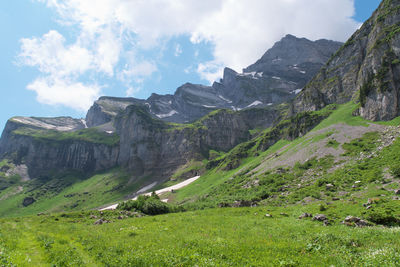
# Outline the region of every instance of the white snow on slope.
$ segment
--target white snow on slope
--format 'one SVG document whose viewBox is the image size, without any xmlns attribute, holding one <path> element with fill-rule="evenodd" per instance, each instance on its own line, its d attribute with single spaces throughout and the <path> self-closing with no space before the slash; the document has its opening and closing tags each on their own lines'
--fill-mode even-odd
<svg viewBox="0 0 400 267">
<path fill-rule="evenodd" d="M 257 100 L 258 101 L 255 101 L 246 107 L 247 108 L 259 105 L 260 105 L 264 104 L 262 102 Z"/>
<path fill-rule="evenodd" d="M 218 95 L 219 98 L 227 102 L 228 103 L 232 103 L 232 101 L 223 97 L 222 95 Z"/>
<path fill-rule="evenodd" d="M 172 191 L 173 190 L 177 190 L 195 181 L 201 177 L 199 176 L 195 176 L 180 183 L 172 186 L 168 187 L 155 191 L 156 194 L 159 195 L 163 193 Z M 144 187 L 138 191 L 137 192 L 137 193 L 141 194 L 149 190 L 156 185 L 156 182 Z M 116 204 L 100 209 L 101 211 L 106 210 L 113 210 L 117 208 L 118 204 Z M 150 192 L 143 195 L 148 195 L 148 196 L 152 194 L 152 192 Z M 135 200 L 138 198 L 136 197 L 131 200 Z"/>
<path fill-rule="evenodd" d="M 165 114 L 155 114 L 158 118 L 162 119 L 163 118 L 170 117 L 176 114 L 177 114 L 179 113 L 175 110 L 170 111 L 169 113 Z"/>
</svg>

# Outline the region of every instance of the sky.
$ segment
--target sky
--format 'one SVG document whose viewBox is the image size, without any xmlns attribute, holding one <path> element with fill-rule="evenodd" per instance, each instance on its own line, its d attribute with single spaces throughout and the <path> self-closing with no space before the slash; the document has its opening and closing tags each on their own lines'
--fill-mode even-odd
<svg viewBox="0 0 400 267">
<path fill-rule="evenodd" d="M 0 130 L 12 116 L 31 116 L 44 117 L 67 116 L 84 119 L 87 110 L 96 99 L 103 95 L 125 97 L 148 98 L 152 93 L 173 94 L 177 87 L 187 82 L 205 84 L 210 84 L 221 77 L 223 68 L 227 66 L 239 72 L 262 56 L 265 51 L 287 34 L 291 34 L 313 40 L 326 39 L 345 41 L 369 17 L 379 4 L 379 0 L 187 0 L 56 0 L 13 0 L 0 3 L 0 80 Z"/>
</svg>

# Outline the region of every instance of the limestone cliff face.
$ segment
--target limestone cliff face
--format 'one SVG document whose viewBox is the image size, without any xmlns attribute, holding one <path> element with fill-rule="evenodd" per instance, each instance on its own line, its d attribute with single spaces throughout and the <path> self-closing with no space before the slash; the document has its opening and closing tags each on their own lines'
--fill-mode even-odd
<svg viewBox="0 0 400 267">
<path fill-rule="evenodd" d="M 117 113 L 112 128 L 103 126 L 91 128 L 84 128 L 85 123 L 81 120 L 58 118 L 49 119 L 43 118 L 31 118 L 17 117 L 9 120 L 0 140 L 0 158 L 7 158 L 18 164 L 27 165 L 30 178 L 41 178 L 50 177 L 70 171 L 76 171 L 87 174 L 119 166 L 129 169 L 134 177 L 151 176 L 155 179 L 166 179 L 178 168 L 194 159 L 200 160 L 208 158 L 209 150 L 228 151 L 240 143 L 251 139 L 249 129 L 271 126 L 281 112 L 275 108 L 251 109 L 236 112 L 229 110 L 216 111 L 191 124 L 171 124 L 152 117 L 145 106 L 132 104 Z"/>
<path fill-rule="evenodd" d="M 278 114 L 278 112 L 272 109 L 268 110 L 254 111 L 259 114 L 246 121 L 244 118 L 250 118 L 249 111 L 245 112 L 234 112 L 227 110 L 222 110 L 211 114 L 192 124 L 172 125 L 159 120 L 153 119 L 141 106 L 129 106 L 125 111 L 116 117 L 115 126 L 120 137 L 120 151 L 118 164 L 131 170 L 134 174 L 139 176 L 151 174 L 165 178 L 180 166 L 184 165 L 193 159 L 199 159 L 208 158 L 209 150 L 228 151 L 238 144 L 250 139 L 249 128 L 256 125 L 270 126 Z M 261 116 L 264 119 L 258 120 Z"/>
<path fill-rule="evenodd" d="M 104 170 L 116 166 L 119 153 L 119 149 L 117 144 L 110 144 L 92 141 L 79 136 L 69 135 L 73 132 L 65 132 L 40 128 L 36 128 L 11 119 L 7 123 L 0 140 L 0 158 L 8 158 L 19 164 L 25 164 L 28 168 L 28 173 L 31 178 L 38 178 L 49 177 L 53 175 L 68 171 L 78 171 L 84 173 L 91 173 L 97 171 Z"/>
<path fill-rule="evenodd" d="M 384 0 L 372 16 L 346 43 L 328 62 L 303 90 L 295 100 L 293 109 L 295 112 L 316 110 L 332 103 L 344 103 L 353 100 L 360 103 L 359 114 L 369 120 L 390 120 L 400 115 L 399 95 L 400 80 L 400 0 Z"/>
</svg>

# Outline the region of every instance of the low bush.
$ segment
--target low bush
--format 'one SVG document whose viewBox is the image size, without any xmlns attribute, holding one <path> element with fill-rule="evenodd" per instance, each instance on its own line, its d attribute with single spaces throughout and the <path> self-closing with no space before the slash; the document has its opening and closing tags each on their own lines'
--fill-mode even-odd
<svg viewBox="0 0 400 267">
<path fill-rule="evenodd" d="M 159 197 L 155 193 L 150 196 L 146 196 L 142 195 L 135 200 L 131 200 L 123 202 L 118 205 L 117 209 L 131 211 L 138 211 L 148 215 L 155 215 L 169 213 L 174 212 L 183 211 L 182 208 L 175 206 L 169 204 L 161 201 Z"/>
</svg>

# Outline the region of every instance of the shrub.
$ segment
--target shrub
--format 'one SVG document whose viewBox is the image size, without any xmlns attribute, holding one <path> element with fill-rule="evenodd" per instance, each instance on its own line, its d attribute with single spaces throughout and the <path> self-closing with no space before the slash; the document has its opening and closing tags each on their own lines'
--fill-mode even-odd
<svg viewBox="0 0 400 267">
<path fill-rule="evenodd" d="M 392 175 L 397 178 L 400 178 L 400 165 L 394 165 L 396 166 L 392 166 L 390 169 Z"/>
<path fill-rule="evenodd" d="M 389 208 L 381 207 L 377 207 L 370 210 L 366 213 L 366 219 L 374 223 L 387 226 L 394 226 L 399 225 L 400 221 L 393 213 L 393 210 Z"/>
<path fill-rule="evenodd" d="M 132 211 L 133 210 L 141 212 L 148 215 L 154 215 L 183 211 L 182 208 L 176 207 L 166 203 L 162 202 L 157 195 L 153 193 L 151 196 L 145 196 L 141 195 L 135 200 L 130 200 L 119 204 L 117 209 L 124 210 Z"/>
</svg>

